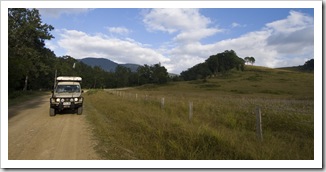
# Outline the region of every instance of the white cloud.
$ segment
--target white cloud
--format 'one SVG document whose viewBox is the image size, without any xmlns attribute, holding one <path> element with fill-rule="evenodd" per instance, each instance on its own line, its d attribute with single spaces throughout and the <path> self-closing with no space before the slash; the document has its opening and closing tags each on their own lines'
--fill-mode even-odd
<svg viewBox="0 0 326 172">
<path fill-rule="evenodd" d="M 211 22 L 210 19 L 200 14 L 198 9 L 191 9 L 173 8 L 169 8 L 167 9 L 153 9 L 147 14 L 145 16 L 143 21 L 146 23 L 149 28 L 149 29 L 156 30 L 166 31 L 171 33 L 180 30 L 188 30 L 195 29 L 204 28 Z"/>
<path fill-rule="evenodd" d="M 174 64 L 174 70 L 178 73 L 199 63 L 203 62 L 211 55 L 223 52 L 226 50 L 234 50 L 238 56 L 243 58 L 247 56 L 251 56 L 255 57 L 257 63 L 255 64 L 259 65 L 273 67 L 281 61 L 277 57 L 277 52 L 272 49 L 268 49 L 266 46 L 266 39 L 270 35 L 270 31 L 258 31 L 256 32 L 252 32 L 235 39 L 229 39 L 221 41 L 211 44 L 202 44 L 198 42 L 190 44 L 186 44 L 175 48 L 170 51 L 172 57 L 177 57 L 182 60 L 175 60 L 171 58 L 171 62 L 178 61 L 180 62 Z M 186 58 L 190 59 L 192 60 L 186 60 Z"/>
<path fill-rule="evenodd" d="M 49 48 L 50 50 L 54 51 L 58 48 L 57 44 L 56 46 L 54 42 L 46 41 L 45 42 L 45 47 Z"/>
<path fill-rule="evenodd" d="M 91 35 L 80 31 L 72 30 L 62 30 L 61 37 L 58 42 L 58 45 L 66 50 L 66 54 L 78 59 L 86 57 L 100 57 L 107 58 L 116 62 L 123 63 L 149 64 L 154 64 L 160 62 L 164 63 L 170 60 L 161 54 L 152 49 L 147 48 L 143 47 L 139 44 L 132 41 L 124 40 L 113 38 L 108 37 L 103 34 Z"/>
<path fill-rule="evenodd" d="M 200 14 L 200 11 L 197 9 L 185 9 L 177 8 L 179 9 L 170 8 L 168 9 L 153 9 L 145 12 L 143 21 L 145 25 L 149 31 L 160 31 L 175 35 L 169 43 L 171 46 L 163 44 L 160 50 L 162 53 L 169 57 L 170 61 L 161 64 L 167 68 L 169 72 L 179 73 L 186 69 L 191 67 L 196 64 L 204 61 L 208 56 L 211 51 L 205 46 L 201 45 L 199 41 L 204 38 L 211 36 L 224 30 L 214 27 L 209 27 L 209 25 L 213 23 L 210 19 Z"/>
<path fill-rule="evenodd" d="M 86 13 L 92 10 L 93 9 L 83 8 L 40 8 L 38 9 L 42 17 L 58 18 L 62 15 L 64 14 L 71 15 L 75 15 L 79 14 Z"/>
<path fill-rule="evenodd" d="M 267 27 L 272 29 L 276 32 L 283 33 L 291 33 L 296 31 L 301 30 L 307 27 L 312 26 L 313 26 L 313 18 L 302 13 L 294 11 L 290 11 L 290 15 L 285 19 L 276 21 L 266 24 Z"/>
<path fill-rule="evenodd" d="M 170 59 L 172 59 L 168 62 L 161 64 L 163 65 L 167 68 L 168 72 L 179 74 L 180 72 L 184 71 L 193 66 L 196 64 L 201 63 L 205 60 L 200 57 L 196 56 L 192 54 L 181 54 L 175 55 L 171 54 Z"/>
<path fill-rule="evenodd" d="M 118 34 L 125 35 L 129 34 L 131 31 L 124 27 L 107 27 L 107 28 L 110 33 L 114 33 Z"/>
<path fill-rule="evenodd" d="M 266 27 L 260 30 L 247 33 L 237 38 L 224 40 L 210 44 L 203 44 L 198 41 L 189 42 L 185 44 L 179 45 L 169 50 L 169 55 L 173 64 L 169 65 L 171 69 L 178 73 L 191 67 L 194 65 L 204 61 L 211 55 L 219 53 L 224 51 L 233 49 L 239 57 L 253 56 L 256 60 L 256 65 L 271 67 L 278 67 L 302 65 L 307 59 L 313 58 L 313 41 L 314 37 L 313 26 L 313 18 L 299 12 L 291 11 L 289 15 L 286 19 L 276 21 L 266 24 Z M 178 38 L 178 36 L 173 39 Z"/>
<path fill-rule="evenodd" d="M 231 25 L 232 28 L 241 27 L 246 27 L 246 25 L 243 25 L 236 22 L 233 22 Z"/>
<path fill-rule="evenodd" d="M 239 27 L 241 25 L 239 24 L 235 22 L 234 22 L 230 25 L 233 27 Z"/>
<path fill-rule="evenodd" d="M 267 30 L 263 31 L 259 31 L 251 32 L 240 37 L 239 38 L 224 40 L 214 44 L 213 49 L 215 49 L 220 50 L 217 52 L 223 52 L 224 50 L 228 50 L 232 49 L 236 52 L 238 56 L 243 58 L 247 56 L 253 56 L 256 60 L 256 65 L 266 66 L 270 67 L 274 67 L 276 66 L 281 62 L 278 55 L 278 52 L 274 49 L 267 46 L 266 39 L 271 35 L 271 31 Z"/>
<path fill-rule="evenodd" d="M 218 32 L 220 32 L 220 30 L 213 28 L 200 28 L 202 29 L 191 30 L 182 32 L 175 37 L 174 38 L 173 40 L 179 42 L 186 42 L 184 43 L 190 42 L 197 41 L 203 38 L 213 35 Z"/>
<path fill-rule="evenodd" d="M 285 19 L 266 24 L 267 28 L 273 31 L 273 33 L 267 40 L 268 45 L 273 48 L 277 50 L 281 54 L 290 54 L 298 56 L 309 53 L 313 55 L 314 37 L 314 29 L 313 18 L 302 13 L 294 11 L 290 11 L 290 15 Z"/>
<path fill-rule="evenodd" d="M 209 28 L 209 24 L 212 23 L 210 19 L 200 14 L 198 9 L 167 8 L 169 9 L 153 9 L 146 13 L 144 16 L 143 22 L 146 24 L 147 30 L 152 31 L 161 31 L 171 33 L 169 34 L 175 33 L 179 33 L 174 39 L 175 41 L 188 42 L 197 41 L 201 39 L 215 34 L 223 30 L 216 28 Z"/>
</svg>

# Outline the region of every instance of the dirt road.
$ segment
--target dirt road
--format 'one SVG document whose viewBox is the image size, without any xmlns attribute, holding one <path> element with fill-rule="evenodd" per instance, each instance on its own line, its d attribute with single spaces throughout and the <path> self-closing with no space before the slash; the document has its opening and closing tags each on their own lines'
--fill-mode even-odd
<svg viewBox="0 0 326 172">
<path fill-rule="evenodd" d="M 23 105 L 15 106 L 9 108 L 8 138 L 9 152 L 8 159 L 11 160 L 87 160 L 100 159 L 93 148 L 96 143 L 92 137 L 90 127 L 86 121 L 87 109 L 84 109 L 83 115 L 72 114 L 69 112 L 58 114 L 54 117 L 49 117 L 49 101 L 50 95 L 47 95 L 34 99 Z"/>
</svg>

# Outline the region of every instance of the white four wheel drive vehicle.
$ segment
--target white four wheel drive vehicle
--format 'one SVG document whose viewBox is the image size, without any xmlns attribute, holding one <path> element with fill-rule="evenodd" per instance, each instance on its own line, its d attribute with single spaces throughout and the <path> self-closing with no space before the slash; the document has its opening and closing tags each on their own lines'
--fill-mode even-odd
<svg viewBox="0 0 326 172">
<path fill-rule="evenodd" d="M 50 116 L 55 116 L 57 112 L 59 112 L 65 109 L 70 109 L 74 111 L 74 113 L 77 109 L 77 114 L 81 116 L 83 109 L 83 99 L 82 95 L 83 91 L 81 89 L 81 84 L 82 78 L 80 77 L 64 76 L 60 76 L 56 78 L 55 88 L 52 92 L 52 96 L 50 99 Z"/>
</svg>

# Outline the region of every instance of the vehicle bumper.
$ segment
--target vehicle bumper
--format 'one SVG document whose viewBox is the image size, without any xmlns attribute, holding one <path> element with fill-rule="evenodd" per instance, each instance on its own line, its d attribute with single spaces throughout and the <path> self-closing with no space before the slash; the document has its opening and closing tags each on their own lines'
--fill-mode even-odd
<svg viewBox="0 0 326 172">
<path fill-rule="evenodd" d="M 56 109 L 60 111 L 64 109 L 71 109 L 73 110 L 83 106 L 83 101 L 75 102 L 57 102 L 53 99 L 51 97 L 50 102 L 50 107 Z"/>
</svg>

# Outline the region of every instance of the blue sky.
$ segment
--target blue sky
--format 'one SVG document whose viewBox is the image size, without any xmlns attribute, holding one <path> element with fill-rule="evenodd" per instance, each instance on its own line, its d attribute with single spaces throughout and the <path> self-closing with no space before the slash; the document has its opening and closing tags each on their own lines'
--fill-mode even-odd
<svg viewBox="0 0 326 172">
<path fill-rule="evenodd" d="M 107 58 L 118 63 L 155 64 L 160 62 L 172 73 L 179 73 L 198 63 L 204 62 L 211 55 L 233 49 L 239 57 L 253 56 L 256 60 L 255 65 L 270 67 L 278 67 L 302 65 L 305 61 L 314 57 L 314 8 L 204 8 L 200 9 L 188 8 L 174 8 L 162 9 L 152 8 L 148 9 L 142 8 L 104 8 L 96 9 L 76 8 L 72 9 L 46 8 L 39 8 L 43 22 L 51 25 L 56 28 L 51 32 L 56 38 L 46 42 L 46 46 L 55 52 L 57 56 L 69 55 L 77 59 L 92 57 Z"/>
</svg>

